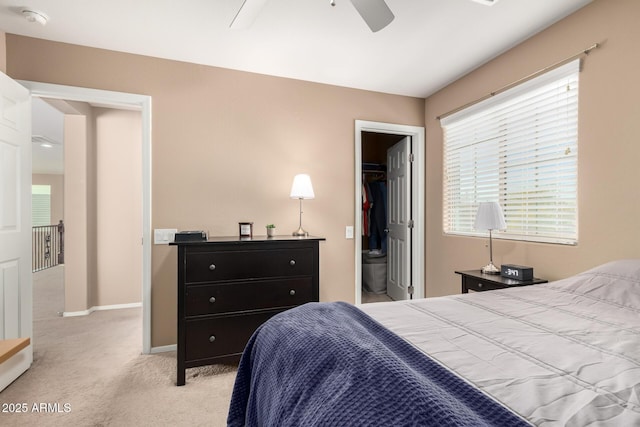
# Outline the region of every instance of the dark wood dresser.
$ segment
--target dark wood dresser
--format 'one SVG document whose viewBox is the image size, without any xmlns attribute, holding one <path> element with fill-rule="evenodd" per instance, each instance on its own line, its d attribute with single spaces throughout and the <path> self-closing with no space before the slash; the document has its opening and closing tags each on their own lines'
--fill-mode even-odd
<svg viewBox="0 0 640 427">
<path fill-rule="evenodd" d="M 209 364 L 237 362 L 247 342 L 257 327 L 277 313 L 302 304 L 319 300 L 319 243 L 323 238 L 312 237 L 302 238 L 286 236 L 244 238 L 220 237 L 198 242 L 176 242 L 170 244 L 178 247 L 177 386 L 185 385 L 185 369 Z"/>
</svg>

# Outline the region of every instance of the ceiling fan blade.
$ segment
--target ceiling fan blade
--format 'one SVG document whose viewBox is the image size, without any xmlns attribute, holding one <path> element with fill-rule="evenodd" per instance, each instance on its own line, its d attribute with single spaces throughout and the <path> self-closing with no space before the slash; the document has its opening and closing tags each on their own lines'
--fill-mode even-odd
<svg viewBox="0 0 640 427">
<path fill-rule="evenodd" d="M 373 32 L 376 32 L 384 28 L 394 20 L 395 16 L 387 5 L 384 0 L 350 0 L 358 12 Z"/>
<path fill-rule="evenodd" d="M 243 1 L 239 9 L 231 23 L 229 28 L 236 29 L 245 29 L 251 26 L 259 13 L 268 0 L 243 0 Z"/>
</svg>

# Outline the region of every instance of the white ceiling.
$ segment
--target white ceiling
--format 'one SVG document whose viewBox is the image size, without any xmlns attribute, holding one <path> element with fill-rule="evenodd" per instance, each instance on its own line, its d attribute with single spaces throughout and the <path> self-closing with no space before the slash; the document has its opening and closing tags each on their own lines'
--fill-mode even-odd
<svg viewBox="0 0 640 427">
<path fill-rule="evenodd" d="M 56 108 L 38 97 L 32 100 L 32 138 L 33 142 L 32 147 L 32 167 L 33 173 L 46 174 L 63 174 L 63 123 L 64 115 Z"/>
<path fill-rule="evenodd" d="M 329 84 L 424 98 L 453 81 L 590 2 L 592 0 L 501 0 L 490 7 L 471 0 L 385 0 L 396 17 L 390 25 L 373 34 L 348 0 L 336 0 L 336 7 L 331 7 L 328 0 L 268 0 L 251 27 L 245 30 L 231 30 L 229 25 L 243 0 L 0 0 L 0 30 L 10 33 L 76 44 Z M 46 26 L 27 22 L 19 12 L 25 6 L 44 12 L 50 19 Z"/>
</svg>

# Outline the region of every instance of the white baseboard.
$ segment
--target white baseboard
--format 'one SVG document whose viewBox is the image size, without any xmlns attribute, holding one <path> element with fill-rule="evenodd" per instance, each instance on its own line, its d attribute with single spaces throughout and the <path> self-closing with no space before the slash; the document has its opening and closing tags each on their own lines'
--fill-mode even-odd
<svg viewBox="0 0 640 427">
<path fill-rule="evenodd" d="M 63 317 L 72 317 L 89 315 L 95 311 L 110 310 L 131 308 L 135 308 L 142 307 L 142 302 L 137 303 L 119 304 L 114 305 L 96 306 L 91 307 L 87 310 L 71 312 L 63 312 Z"/>
<path fill-rule="evenodd" d="M 151 354 L 164 353 L 162 352 L 176 351 L 177 349 L 177 345 L 173 344 L 175 345 L 168 345 L 164 346 L 152 347 L 150 352 Z"/>
</svg>

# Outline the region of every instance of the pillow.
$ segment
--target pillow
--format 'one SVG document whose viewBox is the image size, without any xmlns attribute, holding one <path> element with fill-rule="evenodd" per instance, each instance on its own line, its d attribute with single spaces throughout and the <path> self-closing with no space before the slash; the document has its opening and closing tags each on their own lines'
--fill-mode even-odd
<svg viewBox="0 0 640 427">
<path fill-rule="evenodd" d="M 640 310 L 640 259 L 626 259 L 607 263 L 570 277 L 549 283 L 548 286 L 559 289 L 577 295 L 581 295 L 592 300 L 610 304 L 613 308 L 617 307 L 621 308 L 626 307 L 636 311 Z"/>
<path fill-rule="evenodd" d="M 592 269 L 586 271 L 581 274 L 602 275 L 613 276 L 626 279 L 628 280 L 640 282 L 640 259 L 626 259 L 622 260 L 618 260 L 606 263 Z"/>
</svg>

